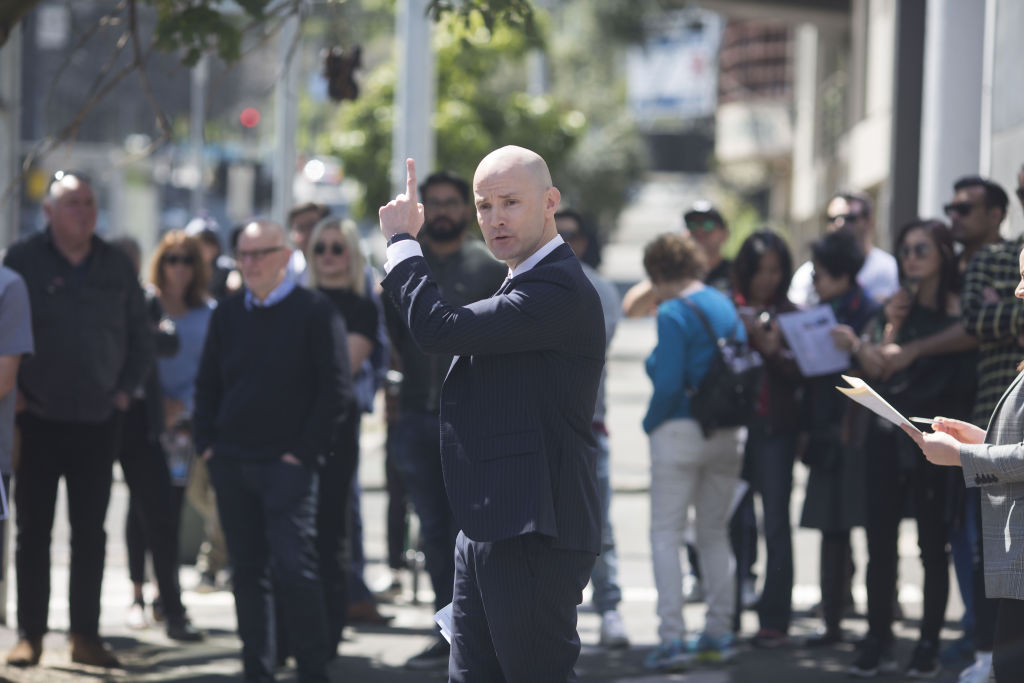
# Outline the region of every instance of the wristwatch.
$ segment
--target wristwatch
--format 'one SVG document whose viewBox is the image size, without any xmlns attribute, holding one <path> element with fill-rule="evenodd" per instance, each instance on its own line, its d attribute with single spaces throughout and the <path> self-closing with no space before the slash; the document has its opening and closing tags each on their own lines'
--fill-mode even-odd
<svg viewBox="0 0 1024 683">
<path fill-rule="evenodd" d="M 400 241 L 407 240 L 415 240 L 414 236 L 407 232 L 401 232 L 395 234 L 387 240 L 386 246 L 390 247 L 395 243 Z"/>
</svg>

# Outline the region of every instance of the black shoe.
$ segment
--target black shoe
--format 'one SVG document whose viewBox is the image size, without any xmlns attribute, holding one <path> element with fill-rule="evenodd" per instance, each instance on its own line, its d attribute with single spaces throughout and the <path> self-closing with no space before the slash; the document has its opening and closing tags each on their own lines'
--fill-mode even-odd
<svg viewBox="0 0 1024 683">
<path fill-rule="evenodd" d="M 935 643 L 928 641 L 920 641 L 917 645 L 910 660 L 906 673 L 908 678 L 921 679 L 930 679 L 934 678 L 938 675 L 940 668 L 938 660 L 938 649 Z"/>
<path fill-rule="evenodd" d="M 446 669 L 448 665 L 450 653 L 450 644 L 442 637 L 422 652 L 409 659 L 405 665 L 406 668 L 416 670 L 427 670 Z"/>
<path fill-rule="evenodd" d="M 891 655 L 891 646 L 883 646 L 876 637 L 868 635 L 858 646 L 856 658 L 847 671 L 850 675 L 864 678 L 877 676 L 881 672 L 893 672 L 898 670 L 898 665 Z"/>
<path fill-rule="evenodd" d="M 166 634 L 170 639 L 182 642 L 196 642 L 204 640 L 205 637 L 202 631 L 195 628 L 186 616 L 167 619 Z"/>
<path fill-rule="evenodd" d="M 824 647 L 829 647 L 843 642 L 843 636 L 841 630 L 824 630 L 807 637 L 803 644 L 808 648 Z"/>
</svg>

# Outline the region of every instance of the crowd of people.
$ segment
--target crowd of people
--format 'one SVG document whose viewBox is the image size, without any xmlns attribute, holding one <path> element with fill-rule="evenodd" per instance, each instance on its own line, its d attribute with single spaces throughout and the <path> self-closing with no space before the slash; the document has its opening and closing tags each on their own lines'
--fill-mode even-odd
<svg viewBox="0 0 1024 683">
<path fill-rule="evenodd" d="M 901 670 L 910 678 L 933 678 L 943 664 L 962 667 L 960 681 L 1015 680 L 1024 678 L 1024 639 L 1021 632 L 1018 549 L 1021 530 L 1013 511 L 1022 459 L 1016 393 L 1005 392 L 1021 369 L 1024 266 L 1021 240 L 1007 241 L 999 232 L 1010 206 L 1007 192 L 991 179 L 967 175 L 956 182 L 945 212 L 949 221 L 919 218 L 895 230 L 894 257 L 874 243 L 874 218 L 871 198 L 861 193 L 837 193 L 828 206 L 826 234 L 810 245 L 811 259 L 793 271 L 791 251 L 780 233 L 761 228 L 745 238 L 732 264 L 720 252 L 728 237 L 727 223 L 713 206 L 701 201 L 684 215 L 686 231 L 658 236 L 644 251 L 644 266 L 649 278 L 626 293 L 624 307 L 628 316 L 657 315 L 657 344 L 646 364 L 654 389 L 644 421 L 651 452 L 651 543 L 661 643 L 646 657 L 647 668 L 678 671 L 695 661 L 723 661 L 734 657 L 740 610 L 756 606 L 761 628 L 750 640 L 754 647 L 775 648 L 789 644 L 793 581 L 792 525 L 789 516 L 794 461 L 799 458 L 810 470 L 799 525 L 821 531 L 821 629 L 802 644 L 825 648 L 845 641 L 842 619 L 852 605 L 850 531 L 865 528 L 869 555 L 866 573 L 868 630 L 847 670 L 858 678 Z M 937 416 L 933 434 L 897 427 L 837 393 L 840 372 L 803 375 L 778 321 L 779 314 L 826 305 L 834 317 L 830 343 L 850 356 L 845 374 L 863 377 L 902 415 Z M 761 395 L 746 427 L 722 428 L 703 438 L 689 401 L 711 365 L 717 340 L 734 334 L 761 354 L 764 365 Z M 915 518 L 924 579 L 919 639 L 908 662 L 900 663 L 893 658 L 893 624 L 897 611 L 897 528 L 904 517 Z M 691 526 L 690 570 L 708 610 L 697 638 L 684 637 L 681 544 Z M 949 562 L 951 554 L 964 606 L 963 637 L 943 648 L 940 639 L 949 593 Z M 766 562 L 762 593 L 751 597 L 758 528 L 752 507 L 755 495 L 761 499 Z M 983 444 L 1007 444 L 995 463 Z M 745 491 L 734 511 L 728 505 L 741 479 Z M 1017 194 L 1024 206 L 1024 171 Z"/>
<path fill-rule="evenodd" d="M 648 277 L 622 297 L 598 272 L 599 237 L 580 212 L 562 208 L 542 159 L 516 147 L 485 157 L 473 182 L 440 170 L 417 184 L 412 164 L 408 191 L 380 211 L 389 254 L 385 277 L 367 262 L 356 225 L 313 203 L 294 207 L 285 226 L 259 219 L 237 227 L 227 254 L 217 225 L 204 217 L 162 235 L 146 270 L 136 242 L 96 236 L 97 204 L 89 178 L 75 171 L 55 174 L 45 199 L 46 229 L 8 247 L 0 273 L 0 473 L 14 491 L 18 642 L 6 657 L 10 666 L 36 666 L 42 653 L 50 593 L 50 546 L 59 480 L 66 481 L 71 532 L 69 653 L 73 662 L 113 668 L 119 661 L 98 633 L 106 517 L 115 459 L 131 492 L 125 532 L 132 586 L 127 624 L 140 629 L 157 619 L 175 641 L 203 640 L 182 604 L 178 575 L 180 520 L 186 498 L 204 520 L 197 590 L 233 590 L 246 680 L 271 681 L 276 667 L 293 656 L 301 681 L 325 681 L 347 623 L 389 623 L 377 606 L 401 586 L 410 505 L 419 519 L 419 545 L 438 611 L 453 603 L 455 637 L 441 635 L 405 665 L 412 670 L 448 669 L 454 681 L 474 670 L 502 671 L 507 680 L 531 680 L 531 665 L 569 672 L 580 648 L 568 604 L 589 580 L 603 648 L 628 648 L 610 507 L 612 489 L 603 374 L 593 374 L 621 316 L 656 316 L 657 343 L 645 366 L 654 388 L 642 425 L 651 445 L 651 551 L 660 639 L 643 664 L 661 672 L 734 658 L 742 609 L 755 607 L 760 624 L 752 646 L 776 649 L 790 644 L 794 566 L 790 504 L 796 460 L 810 468 L 800 526 L 821 530 L 821 629 L 805 645 L 830 648 L 848 637 L 841 623 L 852 601 L 851 529 L 867 530 L 868 630 L 848 668 L 857 677 L 897 670 L 921 679 L 963 659 L 965 683 L 1024 678 L 1019 564 L 1009 544 L 1020 461 L 1017 412 L 999 417 L 987 441 L 1011 450 L 987 452 L 985 428 L 995 409 L 1018 411 L 1014 380 L 1024 351 L 1021 244 L 999 235 L 1010 201 L 998 183 L 973 175 L 957 180 L 944 220 L 919 218 L 895 230 L 894 256 L 876 244 L 873 203 L 865 193 L 837 193 L 827 205 L 826 230 L 797 269 L 784 234 L 762 227 L 745 238 L 732 261 L 722 254 L 730 232 L 721 211 L 703 200 L 684 213 L 685 230 L 660 236 L 646 246 L 642 262 Z M 779 325 L 779 315 L 826 305 L 836 320 L 830 340 L 851 358 L 845 373 L 862 376 L 904 415 L 942 416 L 931 435 L 905 434 L 835 392 L 840 373 L 804 377 Z M 748 424 L 703 433 L 689 402 L 717 352 L 719 336 L 747 343 L 765 362 L 760 392 Z M 389 581 L 372 589 L 365 582 L 358 464 L 361 420 L 385 385 Z M 915 518 L 925 578 L 919 640 L 908 663 L 893 660 L 899 522 Z M 511 402 L 498 433 L 473 394 L 496 382 L 509 395 L 533 396 L 538 364 L 594 403 L 555 394 L 542 396 L 570 425 L 549 424 Z M 521 618 L 521 604 L 561 585 L 565 589 L 544 599 L 560 611 L 535 622 L 567 645 L 536 661 L 520 656 L 532 647 L 517 633 L 499 633 Z M 964 605 L 962 638 L 943 647 L 939 640 L 948 598 L 950 556 Z M 543 467 L 512 456 L 542 449 L 566 437 L 564 450 L 588 455 Z M 547 589 L 497 596 L 491 582 L 513 581 L 520 571 L 546 575 Z M 592 325 L 600 308 L 605 330 L 555 364 L 562 337 Z M 510 195 L 536 213 L 537 242 L 524 248 Z M 684 602 L 698 598 L 707 604 L 704 625 L 692 638 L 683 619 Z M 762 590 L 754 592 L 759 527 L 766 551 Z M 158 597 L 144 603 L 148 554 Z M 470 236 L 475 209 L 485 242 Z M 503 499 L 504 487 L 526 493 L 517 501 Z"/>
</svg>

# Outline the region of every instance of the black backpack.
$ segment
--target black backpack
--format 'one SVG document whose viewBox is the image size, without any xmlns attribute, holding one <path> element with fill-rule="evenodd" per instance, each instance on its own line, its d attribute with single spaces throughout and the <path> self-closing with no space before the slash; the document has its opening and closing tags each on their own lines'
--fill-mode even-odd
<svg viewBox="0 0 1024 683">
<path fill-rule="evenodd" d="M 730 338 L 718 337 L 701 309 L 686 298 L 681 297 L 682 301 L 696 314 L 715 343 L 716 351 L 710 367 L 698 386 L 687 390 L 690 401 L 690 411 L 699 424 L 705 438 L 709 438 L 717 428 L 743 426 L 748 424 L 753 415 L 762 386 L 763 358 L 745 342 L 737 339 L 735 326 Z"/>
</svg>

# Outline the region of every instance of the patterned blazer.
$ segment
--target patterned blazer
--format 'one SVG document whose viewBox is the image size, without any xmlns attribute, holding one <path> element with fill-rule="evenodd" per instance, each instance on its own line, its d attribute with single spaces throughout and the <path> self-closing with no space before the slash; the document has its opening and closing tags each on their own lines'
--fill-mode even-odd
<svg viewBox="0 0 1024 683">
<path fill-rule="evenodd" d="M 605 353 L 604 319 L 599 298 L 570 248 L 563 243 L 529 270 L 507 281 L 494 296 L 459 308 L 443 302 L 423 257 L 411 257 L 396 264 L 381 284 L 399 308 L 417 344 L 426 352 L 456 355 L 442 387 L 440 414 L 441 455 L 446 490 L 457 524 L 474 541 L 495 541 L 535 532 L 553 537 L 555 547 L 599 553 L 600 549 L 600 509 L 596 479 L 596 446 L 591 427 Z"/>
<path fill-rule="evenodd" d="M 989 423 L 984 444 L 961 445 L 960 452 L 966 486 L 982 488 L 982 525 L 986 597 L 1024 599 L 1024 442 L 1024 373 L 1020 373 L 998 401 Z"/>
</svg>

